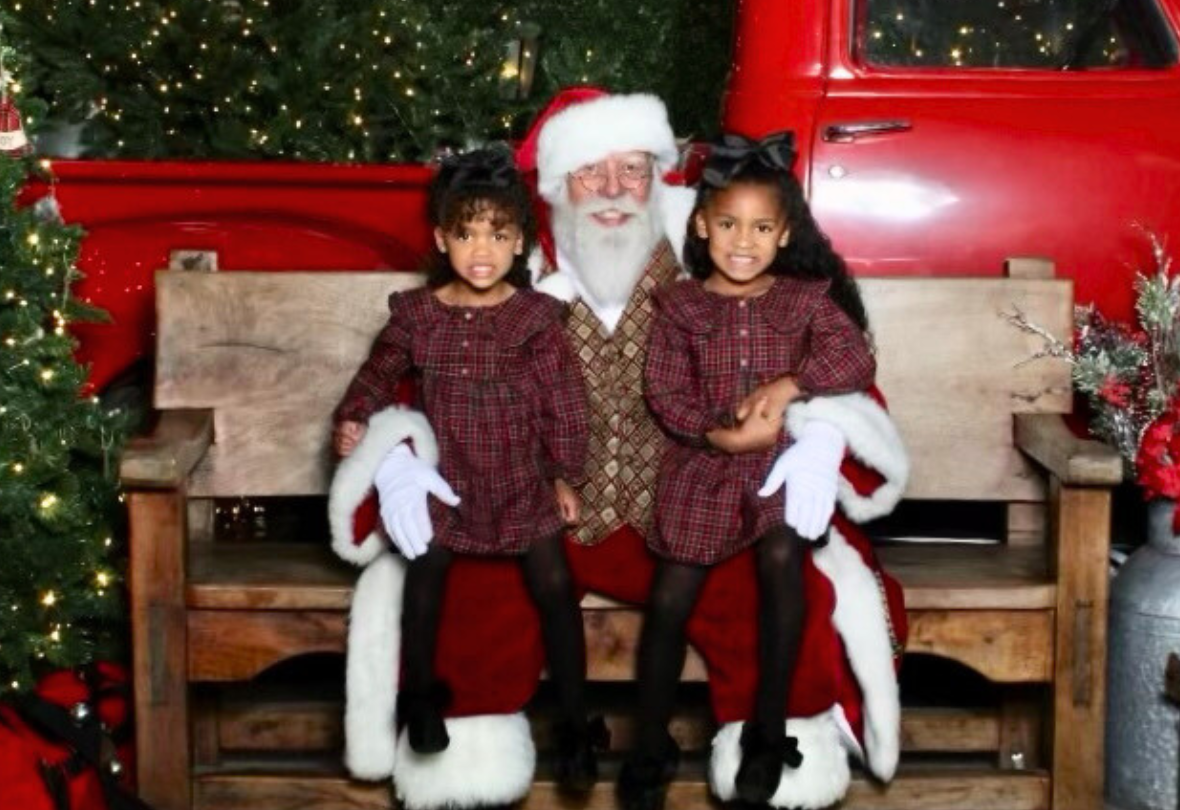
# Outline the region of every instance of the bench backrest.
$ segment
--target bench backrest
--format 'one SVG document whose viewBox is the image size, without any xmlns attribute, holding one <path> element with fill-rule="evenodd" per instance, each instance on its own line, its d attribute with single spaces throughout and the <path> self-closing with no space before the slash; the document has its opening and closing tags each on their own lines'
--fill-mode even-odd
<svg viewBox="0 0 1180 810">
<path fill-rule="evenodd" d="M 190 494 L 198 496 L 308 495 L 325 493 L 331 468 L 329 416 L 387 317 L 386 295 L 421 283 L 420 275 L 404 273 L 286 272 L 201 273 L 164 270 L 157 275 L 158 345 L 155 403 L 158 408 L 213 408 L 216 444 L 199 468 Z M 1016 307 L 1058 337 L 1069 336 L 1072 328 L 1072 287 L 1068 281 L 1048 279 L 860 278 L 878 351 L 879 383 L 910 451 L 913 471 L 906 497 L 926 499 L 1036 501 L 1045 499 L 1044 486 L 1013 446 L 1012 413 L 1069 411 L 1071 403 L 1069 368 L 1060 360 L 1026 361 L 1041 348 L 1039 339 L 1021 332 L 1000 316 Z"/>
</svg>

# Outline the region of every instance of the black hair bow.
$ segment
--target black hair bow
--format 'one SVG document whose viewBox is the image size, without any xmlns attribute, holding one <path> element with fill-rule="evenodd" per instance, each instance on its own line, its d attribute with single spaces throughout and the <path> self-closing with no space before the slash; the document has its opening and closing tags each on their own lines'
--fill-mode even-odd
<svg viewBox="0 0 1180 810">
<path fill-rule="evenodd" d="M 794 133 L 790 131 L 782 131 L 767 136 L 758 142 L 738 134 L 726 134 L 713 144 L 703 172 L 703 180 L 708 185 L 719 188 L 727 186 L 733 178 L 743 171 L 754 161 L 772 170 L 791 171 L 796 155 Z"/>
<path fill-rule="evenodd" d="M 443 162 L 440 170 L 448 187 L 463 187 L 472 184 L 489 185 L 500 188 L 510 187 L 517 180 L 518 174 L 512 153 L 506 149 L 492 148 L 485 148 L 447 157 Z"/>
</svg>

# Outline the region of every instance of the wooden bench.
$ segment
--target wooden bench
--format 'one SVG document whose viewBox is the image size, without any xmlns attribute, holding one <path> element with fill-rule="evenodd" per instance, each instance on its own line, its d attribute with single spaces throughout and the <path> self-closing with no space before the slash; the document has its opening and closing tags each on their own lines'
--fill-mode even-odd
<svg viewBox="0 0 1180 810">
<path fill-rule="evenodd" d="M 131 580 L 140 793 L 158 809 L 389 807 L 389 787 L 349 781 L 339 765 L 340 692 L 281 701 L 248 685 L 260 672 L 298 655 L 343 651 L 353 569 L 331 557 L 326 535 L 314 543 L 234 542 L 215 535 L 215 500 L 324 495 L 330 473 L 329 414 L 386 316 L 387 292 L 421 282 L 409 274 L 300 273 L 198 273 L 168 270 L 157 275 L 159 331 L 155 404 L 163 413 L 152 434 L 132 441 L 121 466 L 130 510 Z M 1071 284 L 1049 278 L 935 279 L 862 280 L 879 351 L 880 381 L 912 455 L 912 500 L 995 505 L 1002 529 L 996 543 L 886 544 L 880 556 L 905 587 L 910 623 L 909 651 L 958 661 L 994 682 L 999 697 L 987 705 L 924 707 L 903 711 L 903 765 L 887 791 L 860 777 L 850 791 L 846 807 L 1097 810 L 1101 807 L 1110 489 L 1121 477 L 1121 462 L 1107 447 L 1073 438 L 1059 416 L 1072 405 L 1067 367 L 1059 361 L 1022 362 L 1040 346 L 999 316 L 1015 306 L 1059 336 L 1071 333 Z M 639 611 L 590 596 L 585 604 L 591 680 L 627 681 L 641 617 Z M 674 731 L 686 749 L 707 750 L 711 729 L 703 704 L 679 712 Z M 683 810 L 712 806 L 702 770 L 691 768 L 673 787 L 668 806 Z M 565 806 L 542 772 L 525 808 Z M 625 712 L 610 713 L 616 746 L 625 749 L 630 734 Z M 614 807 L 612 784 L 603 780 L 586 807 Z M 690 656 L 685 680 L 704 680 L 701 659 Z M 257 500 L 273 519 L 284 515 L 283 501 Z M 321 769 L 309 751 L 328 752 L 332 767 Z"/>
</svg>

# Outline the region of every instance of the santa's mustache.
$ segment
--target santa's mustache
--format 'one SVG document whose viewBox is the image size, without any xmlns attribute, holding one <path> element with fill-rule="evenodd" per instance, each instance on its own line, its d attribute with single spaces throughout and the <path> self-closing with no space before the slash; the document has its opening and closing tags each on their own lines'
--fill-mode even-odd
<svg viewBox="0 0 1180 810">
<path fill-rule="evenodd" d="M 600 214 L 612 214 L 617 213 L 632 216 L 642 215 L 647 209 L 646 204 L 641 204 L 630 197 L 621 197 L 613 200 L 595 199 L 587 200 L 572 206 L 575 212 L 581 217 L 590 217 Z"/>
</svg>

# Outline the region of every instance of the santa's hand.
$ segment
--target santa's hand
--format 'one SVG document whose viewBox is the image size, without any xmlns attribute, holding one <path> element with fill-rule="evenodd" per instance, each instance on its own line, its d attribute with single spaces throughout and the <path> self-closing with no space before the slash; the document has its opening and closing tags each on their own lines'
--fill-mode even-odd
<svg viewBox="0 0 1180 810">
<path fill-rule="evenodd" d="M 382 521 L 395 546 L 408 559 L 413 559 L 425 553 L 434 535 L 427 505 L 427 495 L 433 495 L 448 506 L 456 506 L 461 500 L 433 466 L 420 459 L 404 444 L 398 444 L 383 460 L 375 475 L 374 484 L 378 494 Z"/>
<path fill-rule="evenodd" d="M 795 438 L 795 442 L 777 459 L 758 494 L 762 497 L 769 497 L 786 485 L 784 516 L 786 523 L 805 539 L 814 540 L 820 537 L 827 528 L 834 510 L 839 472 L 845 449 L 845 440 L 840 431 L 829 423 L 814 420 L 806 423 Z"/>
</svg>

